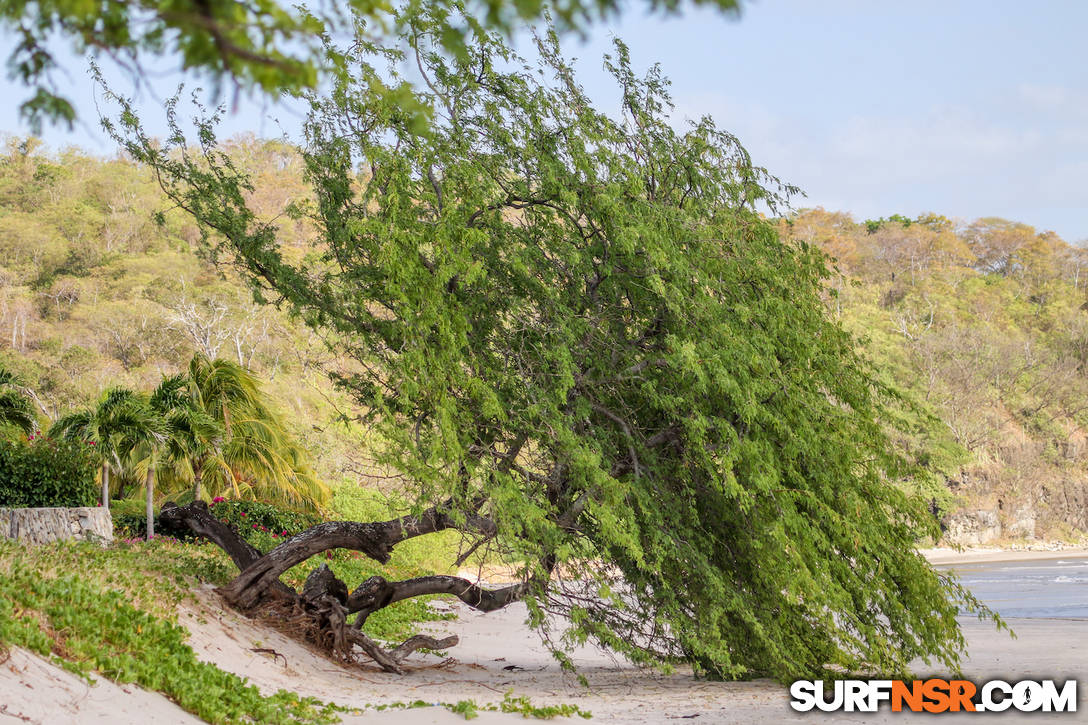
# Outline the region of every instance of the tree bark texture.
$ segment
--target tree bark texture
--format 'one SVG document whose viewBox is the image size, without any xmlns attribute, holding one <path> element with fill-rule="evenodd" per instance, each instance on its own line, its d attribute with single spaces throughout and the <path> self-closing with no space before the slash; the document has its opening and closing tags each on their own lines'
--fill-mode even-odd
<svg viewBox="0 0 1088 725">
<path fill-rule="evenodd" d="M 418 634 L 391 649 L 384 648 L 361 631 L 368 615 L 398 601 L 425 595 L 453 595 L 478 611 L 491 612 L 521 599 L 532 590 L 533 582 L 524 582 L 491 591 L 460 577 L 438 575 L 393 582 L 379 576 L 368 578 L 352 592 L 325 563 L 311 572 L 299 593 L 280 581 L 279 577 L 292 567 L 322 552 L 337 548 L 355 549 L 378 561 L 387 562 L 394 546 L 402 541 L 453 527 L 450 517 L 436 506 L 417 517 L 408 516 L 382 522 L 326 522 L 303 531 L 264 555 L 251 545 L 232 527 L 215 518 L 205 502 L 197 500 L 185 506 L 164 503 L 161 520 L 182 526 L 222 548 L 241 572 L 218 592 L 229 605 L 246 612 L 262 611 L 277 617 L 305 638 L 321 646 L 337 657 L 353 662 L 360 651 L 388 672 L 403 673 L 403 659 L 419 649 L 445 649 L 458 643 L 456 635 L 440 639 Z M 494 524 L 481 516 L 470 516 L 462 526 L 482 535 L 494 535 Z M 347 622 L 348 615 L 359 613 L 352 625 Z"/>
</svg>

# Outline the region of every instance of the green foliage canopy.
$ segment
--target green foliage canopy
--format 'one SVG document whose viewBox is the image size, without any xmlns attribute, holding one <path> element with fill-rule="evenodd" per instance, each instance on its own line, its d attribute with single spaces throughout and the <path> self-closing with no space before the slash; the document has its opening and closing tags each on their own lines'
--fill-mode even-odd
<svg viewBox="0 0 1088 725">
<path fill-rule="evenodd" d="M 955 617 L 959 605 L 978 606 L 962 588 L 931 568 L 914 547 L 919 536 L 937 533 L 924 505 L 895 484 L 913 472 L 884 432 L 895 392 L 881 385 L 850 335 L 828 317 L 822 297 L 828 272 L 823 254 L 804 243 L 785 243 L 755 206 L 777 206 L 791 190 L 754 165 L 737 140 L 704 117 L 679 132 L 671 123 L 667 82 L 656 67 L 638 77 L 621 42 L 606 62 L 622 93 L 618 119 L 595 110 L 550 36 L 539 41 L 539 68 L 526 64 L 495 38 L 479 34 L 463 57 L 441 53 L 440 22 L 417 21 L 408 60 L 400 50 L 361 41 L 328 98 L 315 98 L 302 149 L 314 202 L 296 209 L 320 229 L 323 244 L 302 260 L 283 254 L 275 226 L 260 222 L 246 204 L 247 181 L 215 146 L 214 117 L 203 123 L 195 151 L 177 130 L 165 146 L 152 143 L 124 102 L 119 124 L 106 124 L 134 157 L 156 168 L 170 196 L 213 234 L 217 249 L 247 272 L 258 295 L 288 306 L 356 363 L 337 377 L 385 442 L 381 460 L 404 475 L 419 505 L 443 504 L 455 515 L 484 514 L 498 529 L 487 542 L 521 564 L 534 624 L 546 628 L 545 609 L 569 617 L 568 642 L 590 638 L 644 663 L 684 658 L 713 676 L 827 676 L 826 666 L 901 674 L 917 656 L 956 666 L 964 645 Z M 392 81 L 401 60 L 417 61 L 428 87 L 418 100 L 435 111 L 427 131 L 372 87 Z"/>
</svg>

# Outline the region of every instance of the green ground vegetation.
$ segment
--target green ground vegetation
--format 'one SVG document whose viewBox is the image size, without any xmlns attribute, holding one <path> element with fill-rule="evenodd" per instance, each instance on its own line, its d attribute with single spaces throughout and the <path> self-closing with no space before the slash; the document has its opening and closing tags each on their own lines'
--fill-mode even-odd
<svg viewBox="0 0 1088 725">
<path fill-rule="evenodd" d="M 84 674 L 92 670 L 118 683 L 134 683 L 149 690 L 161 692 L 184 709 L 211 723 L 335 723 L 335 707 L 283 691 L 266 697 L 244 679 L 200 661 L 186 642 L 189 633 L 177 623 L 174 604 L 187 596 L 191 585 L 200 580 L 223 582 L 227 577 L 229 562 L 210 547 L 179 544 L 164 540 L 103 549 L 93 544 L 62 544 L 32 548 L 14 542 L 0 541 L 0 647 L 16 645 L 32 651 L 73 672 Z"/>
<path fill-rule="evenodd" d="M 191 588 L 203 584 L 223 585 L 236 573 L 230 560 L 215 546 L 160 537 L 153 540 L 122 540 L 107 549 L 94 544 L 68 542 L 32 547 L 0 538 L 0 660 L 8 647 L 21 646 L 72 672 L 86 677 L 93 672 L 119 684 L 132 683 L 163 694 L 188 711 L 210 723 L 232 725 L 236 723 L 315 724 L 336 722 L 343 708 L 285 691 L 264 695 L 244 679 L 199 660 L 187 643 L 188 633 L 178 622 L 177 607 L 181 601 L 200 606 Z M 415 632 L 419 623 L 450 618 L 429 608 L 424 600 L 410 600 L 375 613 L 366 623 L 367 632 L 380 639 L 399 640 Z M 517 712 L 537 719 L 590 714 L 572 705 L 537 706 L 511 692 L 498 704 L 480 704 L 470 701 L 436 704 L 471 720 L 480 711 Z M 419 563 L 402 559 L 379 571 L 371 562 L 340 551 L 329 559 L 322 557 L 344 581 L 355 582 L 372 575 L 409 576 L 420 572 Z M 300 586 L 313 561 L 288 573 L 284 580 Z M 268 547 L 276 542 L 256 535 L 247 537 L 252 543 Z M 405 706 L 436 706 L 431 702 Z M 279 512 L 290 519 L 292 512 Z"/>
</svg>

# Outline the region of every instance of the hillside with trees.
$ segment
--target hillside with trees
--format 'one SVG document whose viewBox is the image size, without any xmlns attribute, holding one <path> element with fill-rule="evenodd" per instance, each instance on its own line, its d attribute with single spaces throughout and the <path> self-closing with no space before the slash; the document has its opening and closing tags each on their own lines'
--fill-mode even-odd
<svg viewBox="0 0 1088 725">
<path fill-rule="evenodd" d="M 941 507 L 957 514 L 945 518 L 948 537 L 971 544 L 993 539 L 1074 538 L 1088 530 L 1088 453 L 1085 434 L 1088 421 L 1088 278 L 1088 250 L 1022 223 L 993 217 L 968 222 L 930 214 L 912 220 L 896 214 L 886 219 L 857 221 L 847 213 L 805 210 L 780 223 L 784 234 L 812 241 L 836 259 L 839 273 L 828 301 L 834 315 L 865 341 L 865 348 L 889 378 L 939 420 L 935 426 L 923 416 L 912 422 L 915 433 L 904 441 L 945 484 L 949 492 Z"/>
<path fill-rule="evenodd" d="M 168 208 L 150 173 L 121 158 L 99 159 L 73 149 L 48 153 L 33 139 L 8 139 L 0 167 L 0 363 L 30 396 L 39 427 L 44 430 L 71 413 L 101 406 L 103 394 L 114 388 L 151 392 L 165 377 L 188 372 L 194 356 L 210 360 L 219 358 L 249 370 L 260 380 L 264 395 L 295 440 L 303 441 L 319 478 L 331 485 L 370 469 L 358 450 L 366 431 L 343 420 L 344 398 L 329 384 L 325 369 L 335 363 L 321 339 L 271 306 L 258 305 L 237 277 L 201 256 L 200 233 L 192 222 Z M 237 140 L 237 156 L 265 180 L 253 200 L 275 216 L 302 182 L 295 154 L 276 142 Z M 301 227 L 296 242 L 302 255 L 309 238 Z"/>
<path fill-rule="evenodd" d="M 911 434 L 901 441 L 943 482 L 948 494 L 935 500 L 953 538 L 966 542 L 1016 538 L 1074 538 L 1088 529 L 1088 378 L 1084 375 L 1088 356 L 1088 251 L 1020 223 L 990 217 L 969 222 L 936 215 L 860 221 L 845 213 L 809 208 L 778 221 L 783 235 L 811 242 L 835 259 L 837 270 L 826 299 L 834 316 L 865 341 L 865 349 L 892 383 L 909 392 L 922 409 L 909 413 Z M 0 362 L 29 389 L 42 427 L 93 404 L 112 386 L 151 391 L 164 376 L 185 372 L 193 355 L 231 360 L 259 377 L 290 430 L 309 450 L 316 475 L 331 485 L 347 478 L 377 481 L 366 443 L 368 431 L 353 421 L 349 400 L 330 383 L 327 372 L 344 371 L 346 363 L 318 334 L 274 305 L 260 305 L 230 267 L 215 264 L 195 222 L 169 204 L 147 170 L 122 157 L 101 159 L 74 149 L 50 151 L 33 139 L 7 139 L 0 162 Z M 301 259 L 313 250 L 315 232 L 304 219 L 289 219 L 290 208 L 309 199 L 299 154 L 285 143 L 248 137 L 232 139 L 225 148 L 255 182 L 248 196 L 255 212 L 278 223 L 281 243 Z"/>
</svg>

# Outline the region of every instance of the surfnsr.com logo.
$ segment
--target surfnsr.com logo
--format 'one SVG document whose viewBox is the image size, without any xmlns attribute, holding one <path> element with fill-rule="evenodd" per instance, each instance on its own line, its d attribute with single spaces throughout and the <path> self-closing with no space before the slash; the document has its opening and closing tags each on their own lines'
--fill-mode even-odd
<svg viewBox="0 0 1088 725">
<path fill-rule="evenodd" d="M 1060 685 L 1052 680 L 1025 680 L 1012 683 L 1000 680 L 992 680 L 979 685 L 965 680 L 926 679 L 909 681 L 893 680 L 843 680 L 831 682 L 806 680 L 795 681 L 790 688 L 790 705 L 795 711 L 806 712 L 814 709 L 825 712 L 877 712 L 886 702 L 893 712 L 1000 712 L 1012 709 L 1022 712 L 1076 712 L 1077 680 L 1069 680 Z"/>
</svg>

